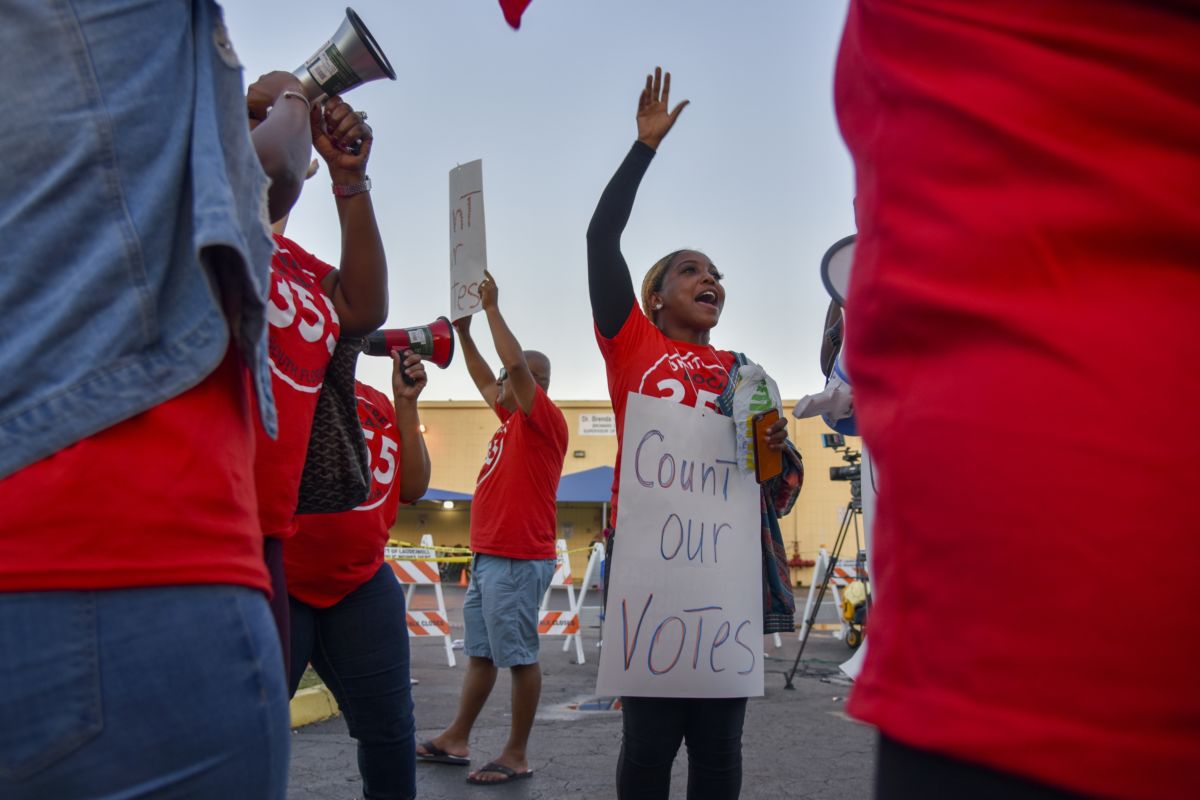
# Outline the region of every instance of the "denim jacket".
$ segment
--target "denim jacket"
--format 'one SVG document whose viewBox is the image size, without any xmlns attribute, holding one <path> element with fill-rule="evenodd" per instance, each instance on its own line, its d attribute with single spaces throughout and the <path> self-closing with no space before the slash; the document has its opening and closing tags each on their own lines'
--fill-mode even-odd
<svg viewBox="0 0 1200 800">
<path fill-rule="evenodd" d="M 274 435 L 276 422 L 266 355 L 266 306 L 272 241 L 264 219 L 267 182 L 249 138 L 240 65 L 225 33 L 220 8 L 211 0 L 195 0 L 189 5 L 108 0 L 10 0 L 0 32 L 0 71 L 12 77 L 6 88 L 6 123 L 0 127 L 0 432 L 0 478 L 195 386 L 221 362 L 229 344 L 230 318 L 236 320 L 237 345 L 253 375 L 264 427 Z"/>
</svg>

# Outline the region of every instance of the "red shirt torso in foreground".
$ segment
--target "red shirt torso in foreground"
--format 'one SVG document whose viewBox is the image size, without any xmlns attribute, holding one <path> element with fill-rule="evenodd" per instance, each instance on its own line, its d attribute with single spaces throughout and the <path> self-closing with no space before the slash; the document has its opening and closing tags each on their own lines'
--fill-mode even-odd
<svg viewBox="0 0 1200 800">
<path fill-rule="evenodd" d="M 635 302 L 631 307 L 629 316 L 616 336 L 607 340 L 596 331 L 596 337 L 606 365 L 610 397 L 615 413 L 618 443 L 613 486 L 610 520 L 616 521 L 621 461 L 620 440 L 623 434 L 627 395 L 633 393 L 669 399 L 687 406 L 717 408 L 716 402 L 727 386 L 736 359 L 732 352 L 716 349 L 709 345 L 697 345 L 670 339 L 651 323 Z"/>
<path fill-rule="evenodd" d="M 289 595 L 308 605 L 319 608 L 332 606 L 375 575 L 382 563 L 389 532 L 397 517 L 400 476 L 400 440 L 393 403 L 385 394 L 360 382 L 356 382 L 357 409 L 370 457 L 372 483 L 367 500 L 355 509 L 337 514 L 301 515 L 297 516 L 298 532 L 284 543 L 284 560 Z"/>
<path fill-rule="evenodd" d="M 502 423 L 491 439 L 485 460 L 478 477 L 471 510 L 470 545 L 474 552 L 519 559 L 549 559 L 555 557 L 557 490 L 565 457 L 568 435 L 565 417 L 538 385 L 533 405 L 528 416 L 520 410 L 509 412 L 498 405 L 495 410 Z"/>
<path fill-rule="evenodd" d="M 189 584 L 234 584 L 267 591 L 269 583 L 264 565 L 253 478 L 254 427 L 247 399 L 251 392 L 247 370 L 232 348 L 218 368 L 195 387 L 140 414 L 75 443 L 0 480 L 0 591 L 112 589 Z"/>
<path fill-rule="evenodd" d="M 1200 16 L 1185 4 L 1126 2 L 921 2 L 853 2 L 839 54 L 836 95 L 840 124 L 856 162 L 859 238 L 847 312 L 846 344 L 859 424 L 878 466 L 880 492 L 874 538 L 877 597 L 868 626 L 868 658 L 848 709 L 901 742 L 1089 795 L 1149 799 L 1200 797 L 1200 619 L 1193 596 L 1200 545 L 1194 500 L 1200 492 L 1200 108 Z"/>
<path fill-rule="evenodd" d="M 276 246 L 271 265 L 271 295 L 268 303 L 269 353 L 273 389 L 278 415 L 279 438 L 273 440 L 258 426 L 255 466 L 262 529 L 265 535 L 286 538 L 295 532 L 295 515 L 301 478 L 318 397 L 330 358 L 340 333 L 340 324 L 332 300 L 323 291 L 319 283 L 335 268 L 312 256 L 286 237 L 275 235 Z"/>
</svg>

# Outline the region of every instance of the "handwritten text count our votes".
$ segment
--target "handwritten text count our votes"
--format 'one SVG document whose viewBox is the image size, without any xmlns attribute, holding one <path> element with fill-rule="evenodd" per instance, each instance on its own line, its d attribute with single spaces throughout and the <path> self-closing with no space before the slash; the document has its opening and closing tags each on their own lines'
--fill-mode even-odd
<svg viewBox="0 0 1200 800">
<path fill-rule="evenodd" d="M 613 593 L 609 599 L 609 620 L 613 625 L 612 639 L 620 644 L 620 664 L 611 665 L 633 678 L 631 694 L 664 692 L 663 696 L 726 696 L 750 688 L 746 682 L 760 667 L 753 620 L 755 592 L 750 595 L 735 588 L 747 579 L 757 582 L 761 570 L 757 549 L 747 546 L 758 541 L 756 497 L 732 458 L 719 458 L 733 441 L 714 426 L 705 425 L 678 430 L 673 421 L 658 425 L 649 420 L 631 438 L 622 483 L 622 512 L 633 530 L 636 578 L 625 582 L 620 567 L 614 567 Z"/>
<path fill-rule="evenodd" d="M 729 495 L 729 483 L 736 467 L 736 460 L 715 458 L 709 461 L 678 457 L 667 448 L 666 438 L 660 430 L 651 429 L 644 434 L 636 449 L 634 463 L 636 479 L 641 486 L 653 491 L 672 491 L 712 496 L 727 503 Z M 700 520 L 682 516 L 672 510 L 663 521 L 660 530 L 660 555 L 664 561 L 687 566 L 715 566 L 719 563 L 721 535 L 726 534 L 727 541 L 733 526 L 720 519 Z"/>
</svg>

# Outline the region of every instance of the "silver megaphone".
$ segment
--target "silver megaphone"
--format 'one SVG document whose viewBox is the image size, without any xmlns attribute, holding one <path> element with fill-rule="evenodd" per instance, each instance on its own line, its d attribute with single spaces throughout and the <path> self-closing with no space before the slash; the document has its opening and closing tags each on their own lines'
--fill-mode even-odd
<svg viewBox="0 0 1200 800">
<path fill-rule="evenodd" d="M 317 103 L 334 94 L 341 94 L 363 83 L 382 78 L 396 80 L 396 73 L 381 48 L 355 11 L 348 6 L 345 18 L 331 39 L 324 44 L 308 59 L 292 73 L 300 80 L 304 93 L 310 102 Z"/>
</svg>

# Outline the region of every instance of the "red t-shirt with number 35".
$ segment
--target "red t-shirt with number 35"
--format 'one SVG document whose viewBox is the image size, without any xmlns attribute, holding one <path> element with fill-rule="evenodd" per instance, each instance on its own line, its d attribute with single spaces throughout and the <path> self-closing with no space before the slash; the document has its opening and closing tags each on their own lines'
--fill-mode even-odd
<svg viewBox="0 0 1200 800">
<path fill-rule="evenodd" d="M 265 535 L 286 539 L 296 531 L 295 513 L 300 482 L 318 397 L 328 364 L 340 333 L 340 323 L 332 301 L 321 288 L 321 282 L 334 268 L 313 256 L 285 237 L 275 235 L 276 246 L 271 265 L 271 288 L 267 311 L 269 326 L 269 355 L 273 389 L 278 415 L 279 437 L 273 440 L 258 426 L 255 466 L 260 521 Z"/>
<path fill-rule="evenodd" d="M 400 476 L 400 438 L 392 401 L 383 392 L 356 381 L 357 409 L 370 457 L 372 482 L 368 498 L 359 506 L 349 511 L 333 514 L 303 515 L 297 518 L 299 531 L 284 544 L 284 559 L 289 595 L 304 603 L 317 608 L 326 608 L 333 605 L 374 576 L 382 563 L 389 532 L 397 517 Z"/>
</svg>

